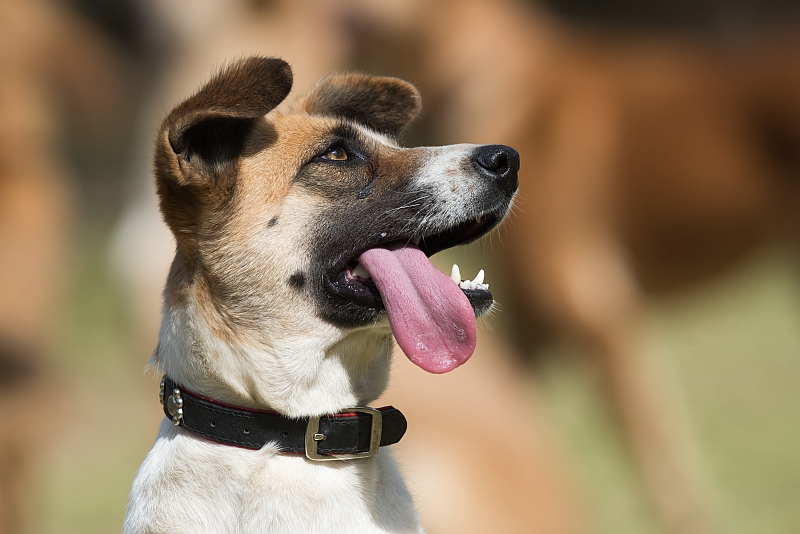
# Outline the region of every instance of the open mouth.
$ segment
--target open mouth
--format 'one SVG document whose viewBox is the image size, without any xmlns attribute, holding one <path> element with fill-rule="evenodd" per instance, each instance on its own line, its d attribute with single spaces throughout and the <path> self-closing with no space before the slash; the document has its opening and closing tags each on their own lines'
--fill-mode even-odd
<svg viewBox="0 0 800 534">
<path fill-rule="evenodd" d="M 495 226 L 500 218 L 491 214 L 466 221 L 443 231 L 419 236 L 391 236 L 381 234 L 386 240 L 361 249 L 340 264 L 328 277 L 331 290 L 343 299 L 377 311 L 385 311 L 397 343 L 411 361 L 429 372 L 442 373 L 455 369 L 467 360 L 474 351 L 476 340 L 475 318 L 488 310 L 494 301 L 483 279 L 483 270 L 472 280 L 462 280 L 458 267 L 454 266 L 450 276 L 443 273 L 430 263 L 429 256 L 447 248 L 471 242 L 485 234 Z"/>
<path fill-rule="evenodd" d="M 462 223 L 439 233 L 425 236 L 407 236 L 391 238 L 358 251 L 346 261 L 329 272 L 328 281 L 333 292 L 345 299 L 362 306 L 384 311 L 385 306 L 381 293 L 370 275 L 358 259 L 365 250 L 376 247 L 401 248 L 401 247 L 418 248 L 428 257 L 447 249 L 472 242 L 489 232 L 499 221 L 497 216 L 490 213 Z M 450 277 L 466 296 L 478 317 L 487 311 L 494 300 L 483 280 L 483 270 L 472 280 L 461 280 L 459 268 L 455 265 Z"/>
</svg>

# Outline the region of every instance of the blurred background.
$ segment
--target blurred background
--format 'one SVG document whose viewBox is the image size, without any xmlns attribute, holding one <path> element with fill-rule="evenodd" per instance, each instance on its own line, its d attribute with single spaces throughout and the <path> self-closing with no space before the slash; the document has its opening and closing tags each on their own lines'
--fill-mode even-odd
<svg viewBox="0 0 800 534">
<path fill-rule="evenodd" d="M 658 533 L 793 533 L 800 524 L 800 96 L 800 4 L 790 0 L 618 0 L 602 3 L 586 0 L 0 0 L 0 533 L 118 533 L 131 483 L 163 417 L 156 399 L 158 378 L 143 370 L 156 342 L 161 292 L 173 251 L 172 239 L 159 217 L 150 169 L 151 144 L 161 117 L 226 62 L 253 53 L 285 57 L 296 72 L 291 100 L 329 72 L 348 69 L 401 77 L 416 84 L 423 96 L 423 116 L 405 133 L 405 144 L 502 143 L 521 153 L 520 192 L 511 219 L 489 239 L 435 260 L 446 273 L 455 261 L 466 279 L 483 267 L 499 306 L 481 325 L 478 350 L 469 364 L 446 376 L 424 376 L 398 353 L 391 385 L 383 399 L 407 412 L 411 429 L 396 450 L 429 532 Z"/>
</svg>

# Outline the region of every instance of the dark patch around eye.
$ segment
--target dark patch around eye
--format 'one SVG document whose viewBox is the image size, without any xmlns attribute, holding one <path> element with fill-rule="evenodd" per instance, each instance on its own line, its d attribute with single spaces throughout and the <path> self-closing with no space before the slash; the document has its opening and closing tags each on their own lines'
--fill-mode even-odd
<svg viewBox="0 0 800 534">
<path fill-rule="evenodd" d="M 306 279 L 305 275 L 301 272 L 298 271 L 290 276 L 288 282 L 290 286 L 296 289 L 301 289 L 305 285 Z"/>
<path fill-rule="evenodd" d="M 371 162 L 357 149 L 353 150 L 348 143 L 343 142 L 351 156 L 348 160 L 336 161 L 318 156 L 307 165 L 303 166 L 293 180 L 310 192 L 332 199 L 356 195 L 365 185 L 371 181 L 373 175 Z"/>
</svg>

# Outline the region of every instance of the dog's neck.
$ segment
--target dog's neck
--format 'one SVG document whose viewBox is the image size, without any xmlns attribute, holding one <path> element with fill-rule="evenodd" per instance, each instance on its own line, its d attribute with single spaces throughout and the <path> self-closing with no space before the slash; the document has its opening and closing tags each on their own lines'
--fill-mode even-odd
<svg viewBox="0 0 800 534">
<path fill-rule="evenodd" d="M 345 332 L 315 319 L 313 327 L 287 328 L 283 325 L 267 325 L 276 335 L 260 332 L 234 339 L 216 334 L 209 324 L 208 310 L 199 304 L 196 296 L 189 292 L 177 303 L 166 298 L 158 344 L 151 361 L 152 367 L 193 391 L 213 399 L 245 407 L 274 410 L 291 417 L 329 414 L 374 401 L 386 388 L 393 341 L 388 326 Z"/>
</svg>

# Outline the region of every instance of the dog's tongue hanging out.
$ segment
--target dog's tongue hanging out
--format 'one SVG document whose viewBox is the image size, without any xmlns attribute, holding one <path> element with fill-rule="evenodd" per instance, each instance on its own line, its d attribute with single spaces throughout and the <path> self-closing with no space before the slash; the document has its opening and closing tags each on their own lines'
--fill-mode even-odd
<svg viewBox="0 0 800 534">
<path fill-rule="evenodd" d="M 476 343 L 476 323 L 472 305 L 457 284 L 434 266 L 420 249 L 411 245 L 370 249 L 366 251 L 357 259 L 367 271 L 380 292 L 393 333 L 399 345 L 412 362 L 431 373 L 444 373 L 452 370 L 465 362 L 473 353 Z"/>
</svg>

